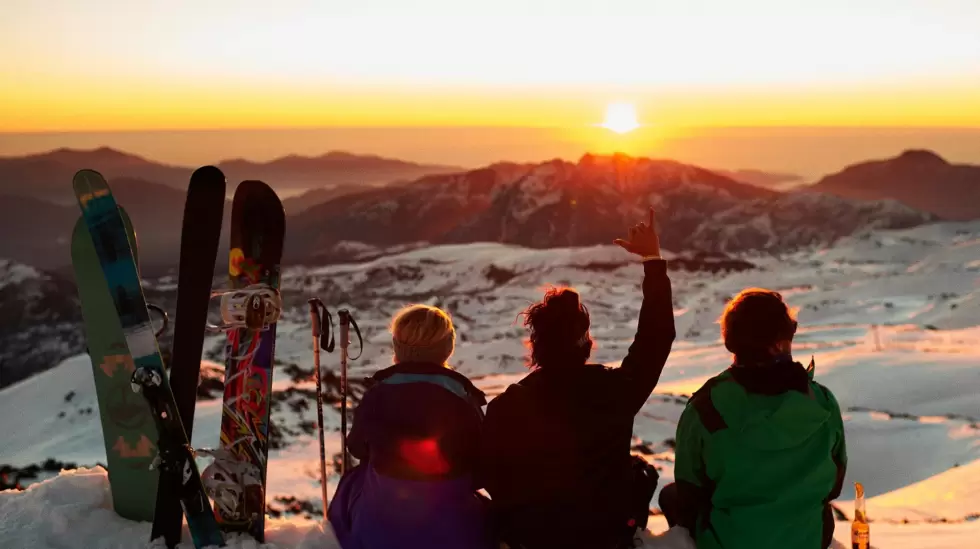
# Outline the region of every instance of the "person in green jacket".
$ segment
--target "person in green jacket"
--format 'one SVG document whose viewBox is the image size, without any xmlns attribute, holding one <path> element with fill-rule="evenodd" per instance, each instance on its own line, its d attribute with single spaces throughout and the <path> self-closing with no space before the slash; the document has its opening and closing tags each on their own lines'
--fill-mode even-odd
<svg viewBox="0 0 980 549">
<path fill-rule="evenodd" d="M 787 307 L 778 292 L 753 288 L 744 290 L 729 302 L 720 320 L 725 347 L 734 354 L 734 364 L 710 380 L 692 395 L 679 421 L 676 437 L 675 482 L 663 488 L 658 502 L 669 524 L 687 527 L 699 549 L 826 549 L 832 542 L 834 523 L 830 502 L 840 495 L 847 461 L 841 408 L 830 390 L 813 380 L 814 366 L 812 358 L 808 369 L 791 357 L 791 343 L 797 327 L 794 312 Z"/>
</svg>

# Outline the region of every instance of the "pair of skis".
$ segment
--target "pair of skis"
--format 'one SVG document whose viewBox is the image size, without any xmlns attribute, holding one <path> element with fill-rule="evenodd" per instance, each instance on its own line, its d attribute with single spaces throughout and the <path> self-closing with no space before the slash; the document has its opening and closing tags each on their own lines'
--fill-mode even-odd
<svg viewBox="0 0 980 549">
<path fill-rule="evenodd" d="M 224 544 L 222 531 L 246 530 L 262 542 L 264 535 L 264 484 L 275 326 L 264 324 L 270 318 L 278 319 L 279 262 L 284 230 L 284 213 L 276 194 L 262 182 L 247 181 L 238 186 L 233 204 L 230 279 L 235 295 L 221 291 L 223 324 L 209 328 L 228 331 L 228 378 L 261 379 L 247 425 L 241 426 L 227 403 L 237 401 L 243 384 L 225 383 L 225 414 L 222 423 L 222 450 L 237 460 L 233 441 L 226 445 L 225 429 L 252 429 L 250 461 L 260 470 L 262 497 L 251 503 L 252 515 L 245 520 L 224 507 L 213 513 L 190 443 L 208 305 L 214 294 L 211 289 L 225 197 L 225 176 L 215 167 L 197 169 L 191 179 L 183 220 L 177 313 L 181 320 L 175 330 L 170 380 L 164 369 L 136 267 L 136 235 L 101 174 L 90 170 L 79 171 L 72 182 L 83 213 L 73 235 L 72 250 L 96 381 L 115 508 L 122 517 L 154 521 L 152 538 L 163 536 L 169 548 L 180 542 L 181 514 L 186 516 L 195 547 Z M 142 405 L 125 396 L 126 380 L 146 398 Z M 237 347 L 246 341 L 251 349 L 244 356 Z M 272 290 L 276 298 L 267 299 L 267 290 Z"/>
<path fill-rule="evenodd" d="M 322 409 L 323 395 L 320 359 L 320 349 L 332 353 L 335 345 L 332 316 L 319 298 L 313 298 L 308 301 L 311 320 L 317 408 L 317 422 L 319 438 L 321 492 L 323 504 L 323 520 L 327 521 L 329 501 L 328 496 L 323 417 Z M 341 467 L 340 474 L 343 475 L 350 468 L 350 456 L 347 450 L 347 382 L 348 358 L 354 360 L 358 358 L 363 350 L 363 340 L 356 322 L 347 309 L 340 309 L 338 313 L 340 331 L 341 371 L 340 389 L 341 397 Z M 349 357 L 350 331 L 352 326 L 359 340 L 361 350 L 356 357 Z"/>
</svg>

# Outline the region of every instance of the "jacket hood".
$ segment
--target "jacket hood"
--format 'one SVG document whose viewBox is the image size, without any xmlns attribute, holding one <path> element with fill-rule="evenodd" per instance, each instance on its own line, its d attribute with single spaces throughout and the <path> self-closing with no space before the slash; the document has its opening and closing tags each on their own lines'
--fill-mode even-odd
<svg viewBox="0 0 980 549">
<path fill-rule="evenodd" d="M 768 364 L 747 366 L 735 364 L 729 370 L 733 378 L 747 393 L 772 397 L 776 401 L 770 406 L 745 407 L 748 411 L 741 422 L 740 439 L 744 444 L 766 451 L 776 451 L 799 446 L 808 440 L 830 420 L 831 412 L 823 406 L 814 393 L 811 384 L 814 371 L 814 362 L 807 368 L 787 357 L 781 357 Z"/>
</svg>

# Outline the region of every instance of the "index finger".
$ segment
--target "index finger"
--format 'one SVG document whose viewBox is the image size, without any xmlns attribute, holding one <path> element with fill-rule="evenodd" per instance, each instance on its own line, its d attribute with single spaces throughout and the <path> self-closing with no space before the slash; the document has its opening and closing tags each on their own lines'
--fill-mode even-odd
<svg viewBox="0 0 980 549">
<path fill-rule="evenodd" d="M 656 230 L 655 223 L 655 211 L 654 209 L 651 205 L 649 208 L 649 226 L 652 230 Z"/>
</svg>

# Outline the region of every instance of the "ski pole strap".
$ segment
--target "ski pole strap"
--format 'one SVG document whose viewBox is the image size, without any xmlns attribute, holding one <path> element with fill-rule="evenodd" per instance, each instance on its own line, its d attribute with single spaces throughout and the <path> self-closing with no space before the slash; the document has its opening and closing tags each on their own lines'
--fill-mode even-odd
<svg viewBox="0 0 980 549">
<path fill-rule="evenodd" d="M 335 342 L 332 316 L 324 306 L 322 309 L 322 316 L 320 322 L 321 330 L 320 334 L 321 338 L 320 343 L 322 349 L 328 352 L 332 352 L 334 350 Z M 325 328 L 326 332 L 326 338 L 323 337 Z"/>
<path fill-rule="evenodd" d="M 349 357 L 350 360 L 355 360 L 360 357 L 363 352 L 363 339 L 358 326 L 355 320 L 348 310 L 343 309 L 338 312 L 341 322 L 348 321 L 350 325 L 354 330 L 359 340 L 359 351 L 357 356 Z M 345 346 L 349 343 L 346 341 L 342 341 L 341 344 Z"/>
<path fill-rule="evenodd" d="M 332 352 L 335 344 L 332 316 L 319 298 L 312 298 L 308 300 L 310 306 L 310 310 L 312 325 L 312 329 L 314 337 L 320 337 L 320 347 L 327 352 Z"/>
</svg>

